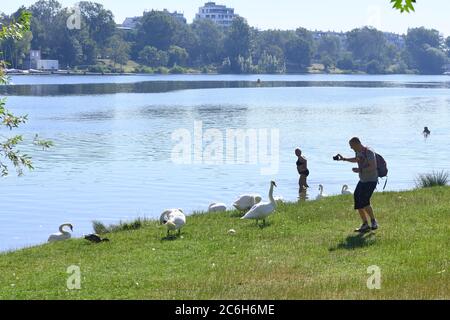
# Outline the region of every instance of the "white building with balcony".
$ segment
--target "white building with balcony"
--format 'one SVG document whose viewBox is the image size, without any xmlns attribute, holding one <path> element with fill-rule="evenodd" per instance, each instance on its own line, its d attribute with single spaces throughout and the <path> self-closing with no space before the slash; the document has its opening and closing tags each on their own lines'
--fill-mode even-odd
<svg viewBox="0 0 450 320">
<path fill-rule="evenodd" d="M 207 19 L 215 22 L 218 26 L 226 28 L 231 26 L 233 20 L 236 15 L 233 8 L 229 8 L 224 5 L 218 5 L 214 2 L 208 2 L 202 7 L 200 7 L 195 19 L 199 20 L 203 19 Z"/>
</svg>

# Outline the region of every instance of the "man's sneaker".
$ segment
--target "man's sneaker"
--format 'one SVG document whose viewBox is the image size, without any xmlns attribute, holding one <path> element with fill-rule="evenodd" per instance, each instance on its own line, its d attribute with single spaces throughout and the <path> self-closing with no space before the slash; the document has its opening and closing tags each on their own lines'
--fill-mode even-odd
<svg viewBox="0 0 450 320">
<path fill-rule="evenodd" d="M 369 232 L 371 229 L 367 223 L 364 223 L 360 228 L 355 230 L 355 232 L 364 233 Z"/>
<path fill-rule="evenodd" d="M 372 226 L 371 227 L 372 230 L 377 230 L 379 228 L 378 224 L 376 220 L 373 220 L 371 223 Z"/>
</svg>

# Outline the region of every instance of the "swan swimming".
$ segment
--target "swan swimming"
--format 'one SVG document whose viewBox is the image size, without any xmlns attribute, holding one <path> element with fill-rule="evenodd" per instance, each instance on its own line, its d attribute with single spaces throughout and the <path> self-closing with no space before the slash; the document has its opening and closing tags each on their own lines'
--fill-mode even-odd
<svg viewBox="0 0 450 320">
<path fill-rule="evenodd" d="M 324 190 L 324 188 L 322 184 L 319 185 L 319 190 L 320 192 L 318 196 L 317 195 L 316 200 L 318 200 L 322 199 L 326 197 L 328 197 L 328 195 L 323 192 Z"/>
<path fill-rule="evenodd" d="M 170 236 L 170 231 L 173 231 L 178 230 L 178 234 L 179 236 L 181 232 L 181 228 L 186 224 L 186 217 L 182 210 L 180 209 L 168 209 L 161 214 L 160 219 L 160 224 L 166 226 L 168 230 L 167 231 L 167 236 Z"/>
<path fill-rule="evenodd" d="M 213 212 L 223 212 L 227 211 L 227 207 L 226 204 L 222 203 L 213 203 L 209 206 L 208 211 L 208 212 L 212 213 Z"/>
<path fill-rule="evenodd" d="M 262 199 L 261 195 L 255 194 L 248 194 L 246 195 L 242 195 L 235 201 L 233 205 L 237 210 L 241 211 L 245 211 L 250 209 L 256 204 L 260 203 Z"/>
<path fill-rule="evenodd" d="M 66 224 L 62 224 L 59 228 L 59 232 L 57 233 L 52 234 L 48 239 L 48 242 L 53 242 L 66 240 L 71 238 L 71 233 L 67 231 L 64 231 L 63 227 L 69 227 L 72 232 L 73 232 L 73 228 L 72 224 L 68 223 L 64 223 Z"/>
<path fill-rule="evenodd" d="M 353 193 L 354 192 L 350 189 L 349 189 L 348 185 L 344 185 L 342 188 L 342 192 L 341 190 L 342 195 L 352 195 Z"/>
<path fill-rule="evenodd" d="M 270 186 L 269 194 L 269 198 L 270 202 L 261 202 L 257 204 L 255 204 L 247 214 L 243 217 L 241 219 L 255 219 L 257 224 L 259 220 L 263 220 L 263 223 L 265 226 L 266 220 L 275 210 L 276 208 L 276 203 L 273 197 L 273 195 L 274 187 L 278 187 L 274 181 L 271 181 Z"/>
</svg>

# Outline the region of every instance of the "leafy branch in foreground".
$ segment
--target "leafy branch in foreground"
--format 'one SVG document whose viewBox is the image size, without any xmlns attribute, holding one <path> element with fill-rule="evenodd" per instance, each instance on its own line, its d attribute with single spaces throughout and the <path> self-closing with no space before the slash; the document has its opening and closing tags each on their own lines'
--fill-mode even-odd
<svg viewBox="0 0 450 320">
<path fill-rule="evenodd" d="M 20 40 L 23 36 L 25 32 L 30 30 L 31 13 L 24 10 L 21 14 L 17 20 L 11 22 L 9 25 L 1 26 L 0 33 L 0 39 L 2 40 L 9 39 Z"/>
<path fill-rule="evenodd" d="M 32 161 L 30 156 L 26 154 L 22 154 L 17 148 L 20 143 L 23 142 L 23 138 L 20 134 L 16 136 L 5 138 L 5 140 L 0 142 L 0 155 L 1 159 L 5 159 L 11 163 L 16 170 L 19 176 L 23 174 L 23 169 L 25 168 L 31 170 L 33 169 Z M 31 15 L 28 11 L 23 11 L 18 19 L 7 25 L 0 28 L 0 41 L 7 39 L 11 39 L 18 40 L 22 38 L 24 33 L 30 30 L 30 21 Z M 27 116 L 16 116 L 5 107 L 6 103 L 6 99 L 0 99 L 0 126 L 5 127 L 10 130 L 17 128 L 22 124 L 26 123 L 27 119 Z M 0 85 L 8 84 L 8 78 L 4 70 L 6 69 L 6 64 L 4 61 L 0 61 Z M 39 140 L 37 134 L 34 140 L 34 144 L 46 149 L 53 145 L 52 141 Z M 4 161 L 0 160 L 0 176 L 7 176 L 9 173 L 8 166 Z"/>
<path fill-rule="evenodd" d="M 393 8 L 398 10 L 402 13 L 405 12 L 410 13 L 411 11 L 415 12 L 414 4 L 416 3 L 416 0 L 391 0 L 392 5 L 393 3 Z"/>
</svg>

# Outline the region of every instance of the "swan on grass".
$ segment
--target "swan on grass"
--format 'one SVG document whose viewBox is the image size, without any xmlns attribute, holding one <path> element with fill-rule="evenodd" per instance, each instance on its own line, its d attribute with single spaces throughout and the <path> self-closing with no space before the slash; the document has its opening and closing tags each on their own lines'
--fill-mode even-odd
<svg viewBox="0 0 450 320">
<path fill-rule="evenodd" d="M 273 196 L 274 187 L 278 187 L 274 181 L 271 181 L 270 186 L 269 194 L 269 198 L 270 202 L 261 202 L 257 204 L 255 204 L 245 216 L 240 219 L 251 219 L 256 220 L 257 225 L 259 220 L 263 220 L 263 223 L 265 226 L 266 220 L 275 210 L 276 208 L 276 202 Z"/>
<path fill-rule="evenodd" d="M 348 185 L 344 185 L 342 188 L 342 192 L 341 190 L 342 195 L 352 195 L 353 193 L 354 192 L 350 189 L 349 189 Z"/>
<path fill-rule="evenodd" d="M 319 194 L 316 198 L 316 200 L 320 200 L 326 197 L 328 197 L 328 195 L 323 192 L 324 190 L 324 188 L 322 184 L 320 184 L 319 187 Z"/>
<path fill-rule="evenodd" d="M 233 204 L 233 205 L 237 210 L 241 211 L 245 211 L 250 209 L 256 204 L 260 203 L 262 199 L 261 195 L 255 194 L 248 194 L 246 195 L 241 195 Z"/>
<path fill-rule="evenodd" d="M 216 212 L 223 212 L 227 211 L 227 207 L 226 204 L 222 203 L 213 203 L 209 206 L 208 211 L 209 212 L 211 213 Z"/>
<path fill-rule="evenodd" d="M 170 236 L 170 232 L 178 230 L 178 234 L 179 236 L 181 232 L 181 228 L 186 224 L 186 217 L 182 210 L 180 209 L 168 209 L 161 214 L 160 219 L 160 223 L 161 225 L 165 225 L 167 228 L 167 236 Z"/>
<path fill-rule="evenodd" d="M 48 241 L 49 242 L 63 241 L 71 238 L 71 233 L 67 231 L 64 230 L 64 227 L 68 227 L 73 233 L 73 228 L 72 224 L 68 223 L 64 223 L 66 224 L 62 224 L 59 228 L 59 232 L 57 233 L 55 233 L 49 236 Z"/>
</svg>

